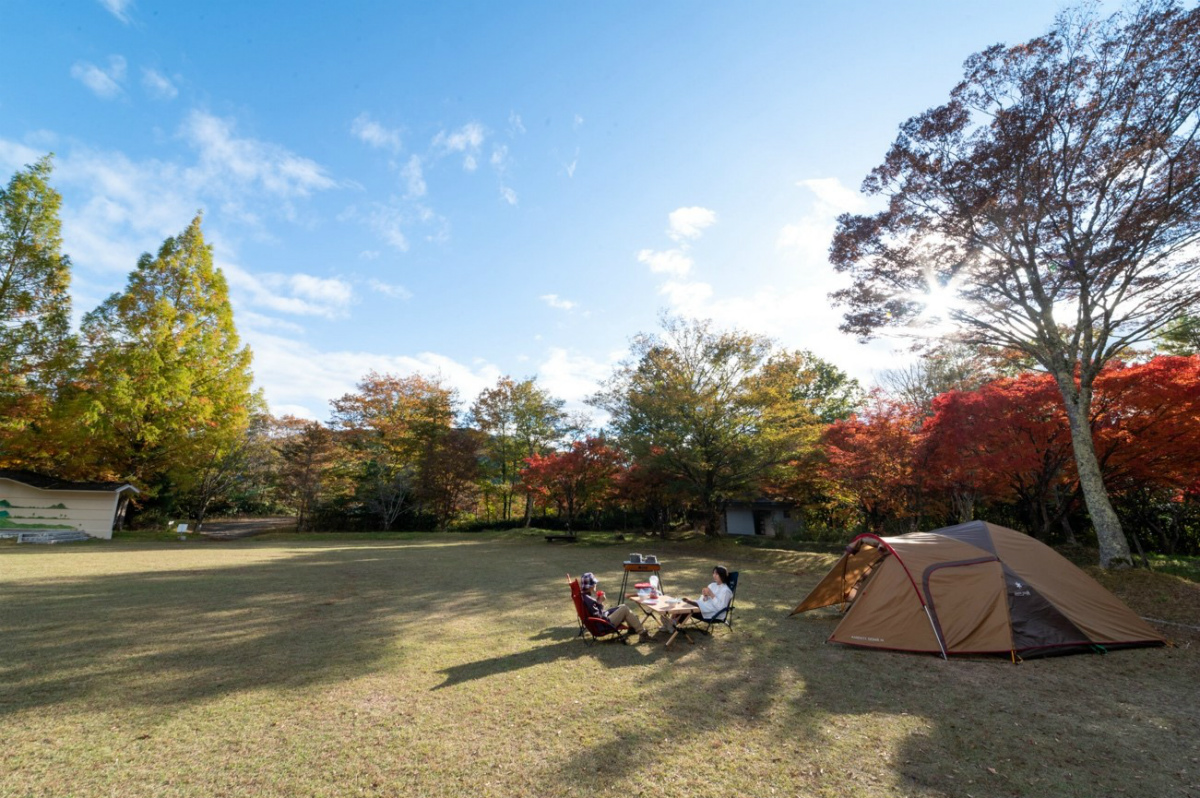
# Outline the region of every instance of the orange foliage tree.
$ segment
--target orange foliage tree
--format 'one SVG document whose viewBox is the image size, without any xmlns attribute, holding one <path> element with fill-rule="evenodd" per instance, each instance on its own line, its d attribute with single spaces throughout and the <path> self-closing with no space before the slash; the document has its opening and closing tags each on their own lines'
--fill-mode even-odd
<svg viewBox="0 0 1200 798">
<path fill-rule="evenodd" d="M 603 438 L 590 437 L 582 441 L 576 441 L 568 451 L 529 457 L 523 473 L 523 486 L 528 493 L 556 503 L 561 516 L 565 518 L 568 530 L 572 529 L 575 519 L 582 513 L 596 508 L 613 494 L 615 484 L 624 469 L 624 459 L 621 453 L 607 444 Z"/>
</svg>

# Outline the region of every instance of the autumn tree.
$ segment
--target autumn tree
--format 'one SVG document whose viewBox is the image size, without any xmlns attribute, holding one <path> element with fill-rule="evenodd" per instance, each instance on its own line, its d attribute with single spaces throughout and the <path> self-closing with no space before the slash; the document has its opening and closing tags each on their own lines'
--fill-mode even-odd
<svg viewBox="0 0 1200 798">
<path fill-rule="evenodd" d="M 187 473 L 218 449 L 242 436 L 261 400 L 251 389 L 251 351 L 239 342 L 224 276 L 214 265 L 197 216 L 180 235 L 166 239 L 156 255 L 143 254 L 124 291 L 113 295 L 82 319 L 82 336 L 87 355 L 65 408 L 76 427 L 80 449 L 88 454 L 76 464 L 92 475 L 130 479 L 154 492 L 187 480 Z"/>
<path fill-rule="evenodd" d="M 973 348 L 952 343 L 924 353 L 915 362 L 903 367 L 884 371 L 880 377 L 880 382 L 893 397 L 919 410 L 922 416 L 932 415 L 935 398 L 951 391 L 970 391 L 985 383 L 989 377 L 988 369 Z"/>
<path fill-rule="evenodd" d="M 16 173 L 0 192 L 0 466 L 41 466 L 41 456 L 53 443 L 38 435 L 38 425 L 46 419 L 62 379 L 72 362 L 74 341 L 70 333 L 69 259 L 61 251 L 60 213 L 61 197 L 48 183 L 52 168 L 50 155 Z"/>
<path fill-rule="evenodd" d="M 334 468 L 339 456 L 339 447 L 333 431 L 319 422 L 285 416 L 276 421 L 272 434 L 274 447 L 280 459 L 275 483 L 280 499 L 294 510 L 297 517 L 297 531 L 306 531 L 311 528 L 315 513 L 337 482 Z"/>
<path fill-rule="evenodd" d="M 199 532 L 212 509 L 230 501 L 236 492 L 244 498 L 255 492 L 267 492 L 275 464 L 271 435 L 275 421 L 266 413 L 258 412 L 253 415 L 243 433 L 236 437 L 210 436 L 199 449 L 191 468 L 179 475 L 179 481 L 174 487 L 181 506 L 195 524 L 194 531 Z"/>
<path fill-rule="evenodd" d="M 759 483 L 769 470 L 789 461 L 797 450 L 814 442 L 818 424 L 811 407 L 795 399 L 803 390 L 805 377 L 797 354 L 774 352 L 771 340 L 744 332 L 717 332 L 710 322 L 668 317 L 663 320 L 663 335 L 640 334 L 633 341 L 630 355 L 590 401 L 610 414 L 610 426 L 622 444 L 643 467 L 659 471 L 690 494 L 702 516 L 706 534 L 718 535 L 720 507 L 725 500 L 757 492 Z"/>
<path fill-rule="evenodd" d="M 934 398 L 931 415 L 920 428 L 930 490 L 943 492 L 949 499 L 960 521 L 973 520 L 976 502 L 1015 502 L 1023 509 L 1028 530 L 1043 540 L 1059 527 L 1068 541 L 1074 538 L 1067 520 L 1076 493 L 1070 430 L 1056 384 L 1050 376 L 1043 373 L 1027 373 L 1015 378 L 997 379 L 970 391 L 951 391 Z"/>
<path fill-rule="evenodd" d="M 840 496 L 856 505 L 862 515 L 864 526 L 870 531 L 882 533 L 887 522 L 900 522 L 915 518 L 919 510 L 918 442 L 919 410 L 875 390 L 864 408 L 853 417 L 833 423 L 824 430 L 822 439 L 826 460 L 822 470 Z"/>
<path fill-rule="evenodd" d="M 1088 423 L 1096 378 L 1107 363 L 1200 302 L 1200 264 L 1195 249 L 1200 230 L 1200 11 L 1169 0 L 1147 0 L 1105 19 L 1096 19 L 1092 5 L 1063 13 L 1048 33 L 1014 47 L 995 45 L 967 59 L 964 76 L 946 103 L 907 120 L 882 164 L 865 181 L 863 190 L 886 200 L 887 208 L 875 214 L 841 216 L 831 250 L 831 261 L 854 282 L 832 296 L 847 309 L 843 329 L 866 338 L 883 328 L 918 324 L 929 317 L 933 298 L 946 298 L 961 341 L 1022 352 L 1053 376 L 1066 408 L 1077 469 L 1105 568 L 1129 563 L 1128 544 L 1103 482 Z"/>
<path fill-rule="evenodd" d="M 471 422 L 487 437 L 484 446 L 487 468 L 486 476 L 494 486 L 501 502 L 501 518 L 507 520 L 511 517 L 521 470 L 526 459 L 546 453 L 561 434 L 566 421 L 562 400 L 554 398 L 538 386 L 533 378 L 518 382 L 505 375 L 499 379 L 495 387 L 482 391 L 470 408 Z M 526 500 L 524 512 L 527 525 L 531 517 L 531 505 Z"/>
<path fill-rule="evenodd" d="M 344 435 L 346 443 L 359 462 L 358 485 L 363 503 L 376 508 L 395 507 L 409 496 L 437 519 L 438 526 L 444 526 L 458 510 L 464 491 L 464 473 L 475 479 L 477 466 L 477 441 L 455 429 L 457 393 L 439 379 L 418 375 L 398 376 L 371 371 L 358 383 L 357 390 L 333 401 L 333 428 Z M 380 520 L 390 526 L 399 512 L 380 512 Z"/>
<path fill-rule="evenodd" d="M 529 458 L 521 476 L 526 492 L 539 494 L 557 503 L 560 515 L 565 518 L 567 530 L 571 532 L 575 520 L 581 513 L 596 509 L 611 495 L 622 471 L 623 455 L 600 437 L 589 437 L 573 444 L 568 450 Z"/>
</svg>

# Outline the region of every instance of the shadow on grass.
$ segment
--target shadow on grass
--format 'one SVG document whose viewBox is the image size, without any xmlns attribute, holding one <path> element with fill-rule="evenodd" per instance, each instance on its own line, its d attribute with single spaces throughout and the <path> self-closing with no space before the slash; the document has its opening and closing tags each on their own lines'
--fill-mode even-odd
<svg viewBox="0 0 1200 798">
<path fill-rule="evenodd" d="M 1194 684 L 1200 673 L 1195 650 L 1151 648 L 1033 660 L 1017 666 L 1003 659 L 955 659 L 858 649 L 823 643 L 839 619 L 821 615 L 786 617 L 791 603 L 806 591 L 787 587 L 787 573 L 755 574 L 748 568 L 754 587 L 738 593 L 758 601 L 756 608 L 740 610 L 744 622 L 733 632 L 672 653 L 673 663 L 638 677 L 651 681 L 654 722 L 626 712 L 613 719 L 614 735 L 568 756 L 532 792 L 567 794 L 583 774 L 620 779 L 624 773 L 658 772 L 645 753 L 680 747 L 704 750 L 731 768 L 724 786 L 735 794 L 761 794 L 764 784 L 797 794 L 1052 796 L 1135 796 L 1200 795 L 1200 733 L 1195 722 Z M 670 793 L 708 794 L 712 786 L 703 764 L 671 773 Z M 738 739 L 765 729 L 773 750 L 747 761 Z"/>
<path fill-rule="evenodd" d="M 454 609 L 400 548 L 363 550 L 341 548 L 304 550 L 257 563 L 195 569 L 114 574 L 5 584 L 0 636 L 0 714 L 80 701 L 95 706 L 164 708 L 207 700 L 223 694 L 269 687 L 288 689 L 369 673 L 383 657 L 401 656 L 395 644 L 405 618 L 426 610 L 433 603 Z M 466 607 L 471 596 L 458 596 Z"/>
<path fill-rule="evenodd" d="M 411 679 L 413 693 L 437 697 L 426 708 L 470 706 L 447 701 L 459 686 L 481 705 L 542 665 L 559 677 L 562 695 L 538 696 L 555 714 L 571 713 L 576 690 L 603 689 L 603 737 L 578 740 L 522 771 L 527 795 L 608 794 L 633 774 L 663 785 L 659 794 L 760 795 L 769 784 L 784 794 L 1063 796 L 1198 794 L 1194 686 L 1200 676 L 1195 649 L 1147 649 L 1028 662 L 1018 667 L 1000 660 L 952 660 L 824 645 L 836 619 L 817 615 L 788 618 L 787 613 L 822 574 L 801 556 L 756 552 L 729 564 L 743 571 L 735 630 L 663 648 L 662 643 L 585 645 L 578 637 L 563 574 L 591 569 L 612 584 L 625 551 L 611 546 L 611 554 L 508 542 L 477 548 L 448 538 L 446 545 L 414 540 L 408 544 L 294 547 L 263 558 L 250 543 L 246 559 L 217 567 L 5 582 L 0 637 L 0 713 L 128 709 L 162 712 L 256 689 L 303 690 L 381 671 Z M 712 564 L 711 546 L 680 546 L 660 547 L 670 558 L 670 584 L 699 588 Z M 712 761 L 663 766 L 656 755 L 666 744 L 704 752 Z M 450 625 L 420 674 L 405 659 L 422 655 L 424 630 Z M 517 710 L 529 696 L 515 690 L 504 707 Z"/>
</svg>

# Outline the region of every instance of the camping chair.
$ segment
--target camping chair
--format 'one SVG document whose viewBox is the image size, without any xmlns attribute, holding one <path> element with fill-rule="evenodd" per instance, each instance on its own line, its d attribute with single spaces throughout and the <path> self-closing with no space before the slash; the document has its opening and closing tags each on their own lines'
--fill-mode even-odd
<svg viewBox="0 0 1200 798">
<path fill-rule="evenodd" d="M 629 635 L 631 630 L 627 625 L 623 624 L 616 626 L 606 619 L 587 615 L 579 582 L 568 574 L 567 579 L 576 611 L 579 625 L 579 632 L 577 636 L 583 637 L 585 642 L 589 644 L 594 641 L 615 639 L 624 642 Z"/>
<path fill-rule="evenodd" d="M 731 593 L 729 604 L 724 608 L 715 613 L 711 618 L 705 618 L 697 612 L 691 614 L 684 617 L 677 626 L 677 633 L 681 633 L 691 642 L 688 632 L 694 631 L 711 635 L 714 626 L 723 625 L 732 630 L 732 619 L 739 575 L 740 571 L 728 572 L 728 580 L 727 585 L 730 589 Z"/>
</svg>

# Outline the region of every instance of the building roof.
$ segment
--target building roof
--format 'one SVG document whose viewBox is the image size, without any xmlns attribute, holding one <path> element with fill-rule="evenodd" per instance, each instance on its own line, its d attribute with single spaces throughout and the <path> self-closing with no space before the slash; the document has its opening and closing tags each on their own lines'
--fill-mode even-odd
<svg viewBox="0 0 1200 798">
<path fill-rule="evenodd" d="M 42 490 L 67 491 L 118 492 L 127 489 L 139 492 L 134 486 L 128 483 L 96 481 L 71 481 L 23 470 L 10 470 L 0 469 L 0 478 L 22 483 Z"/>
</svg>

